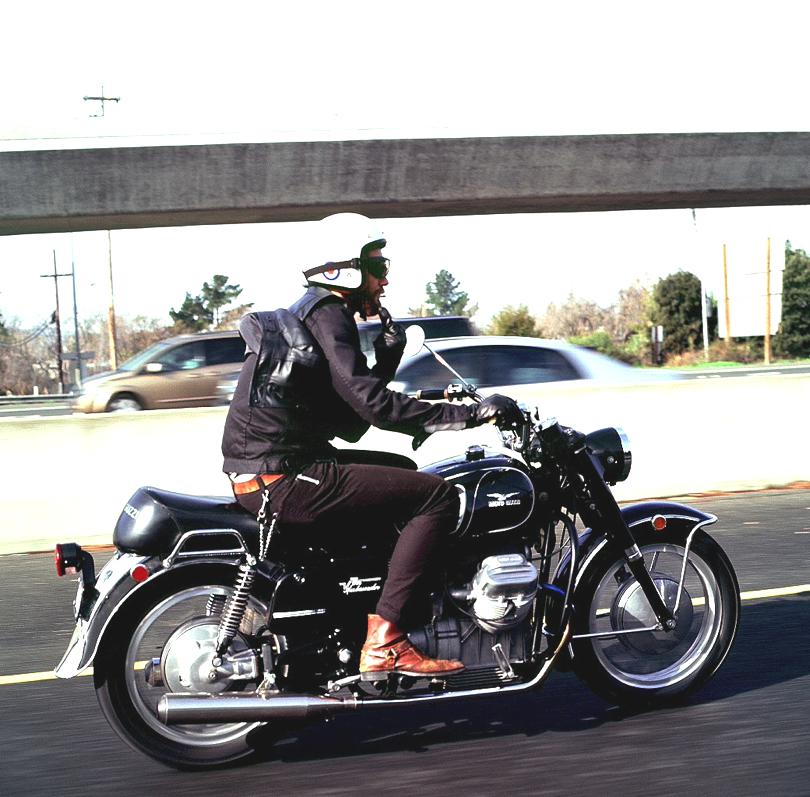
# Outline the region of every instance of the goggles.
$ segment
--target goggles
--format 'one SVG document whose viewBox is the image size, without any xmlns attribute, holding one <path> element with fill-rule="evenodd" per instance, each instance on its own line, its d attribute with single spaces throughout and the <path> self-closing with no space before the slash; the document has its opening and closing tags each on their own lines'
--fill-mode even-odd
<svg viewBox="0 0 810 797">
<path fill-rule="evenodd" d="M 390 269 L 390 259 L 381 257 L 364 257 L 360 258 L 361 268 L 366 271 L 378 280 L 387 277 Z"/>
</svg>

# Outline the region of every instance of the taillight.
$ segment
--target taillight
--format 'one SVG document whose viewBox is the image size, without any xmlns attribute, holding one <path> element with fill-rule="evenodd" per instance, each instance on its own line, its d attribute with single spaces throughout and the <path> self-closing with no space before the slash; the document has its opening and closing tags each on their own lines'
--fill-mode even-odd
<svg viewBox="0 0 810 797">
<path fill-rule="evenodd" d="M 54 553 L 55 565 L 57 575 L 61 577 L 67 574 L 77 574 L 81 568 L 83 551 L 80 546 L 74 543 L 56 544 Z"/>
<path fill-rule="evenodd" d="M 660 532 L 666 529 L 667 525 L 667 520 L 663 515 L 657 515 L 652 518 L 651 522 L 654 530 Z"/>
<path fill-rule="evenodd" d="M 54 558 L 56 572 L 59 577 L 69 574 L 74 575 L 79 574 L 85 587 L 92 587 L 96 582 L 94 561 L 92 555 L 85 551 L 77 543 L 62 543 L 55 546 Z"/>
</svg>

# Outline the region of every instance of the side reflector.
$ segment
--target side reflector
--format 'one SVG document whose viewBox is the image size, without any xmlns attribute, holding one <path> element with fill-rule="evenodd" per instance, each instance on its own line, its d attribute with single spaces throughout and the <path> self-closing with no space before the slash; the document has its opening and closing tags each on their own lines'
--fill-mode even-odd
<svg viewBox="0 0 810 797">
<path fill-rule="evenodd" d="M 135 582 L 140 583 L 148 579 L 151 574 L 148 568 L 142 564 L 137 564 L 131 569 L 130 574 L 131 577 Z"/>
<path fill-rule="evenodd" d="M 665 530 L 667 526 L 667 519 L 663 516 L 657 515 L 653 517 L 651 522 L 654 530 L 659 532 Z"/>
</svg>

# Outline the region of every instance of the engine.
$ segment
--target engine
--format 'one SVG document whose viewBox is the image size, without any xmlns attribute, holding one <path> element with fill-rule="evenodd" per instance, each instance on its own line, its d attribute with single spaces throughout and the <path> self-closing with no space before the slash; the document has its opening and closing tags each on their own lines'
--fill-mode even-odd
<svg viewBox="0 0 810 797">
<path fill-rule="evenodd" d="M 482 561 L 471 582 L 464 587 L 451 591 L 458 617 L 445 616 L 424 627 L 409 632 L 410 641 L 431 657 L 459 659 L 470 669 L 503 667 L 503 662 L 524 662 L 530 657 L 531 637 L 530 628 L 527 622 L 538 588 L 538 573 L 534 566 L 521 554 L 492 555 Z"/>
<path fill-rule="evenodd" d="M 521 554 L 504 554 L 486 557 L 474 577 L 467 599 L 471 604 L 473 619 L 483 629 L 491 633 L 507 630 L 519 625 L 529 614 L 537 592 L 538 574 L 534 566 Z"/>
</svg>

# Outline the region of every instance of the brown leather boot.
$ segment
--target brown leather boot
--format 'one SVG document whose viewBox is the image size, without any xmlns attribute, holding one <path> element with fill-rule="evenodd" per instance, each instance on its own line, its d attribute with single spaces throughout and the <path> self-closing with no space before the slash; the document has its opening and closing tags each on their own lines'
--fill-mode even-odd
<svg viewBox="0 0 810 797">
<path fill-rule="evenodd" d="M 378 615 L 373 614 L 368 616 L 368 631 L 366 640 L 361 652 L 359 669 L 363 680 L 375 680 L 381 676 L 396 674 L 420 677 L 438 677 L 457 673 L 464 669 L 464 665 L 458 661 L 427 658 L 408 641 L 407 637 L 397 626 Z"/>
</svg>

